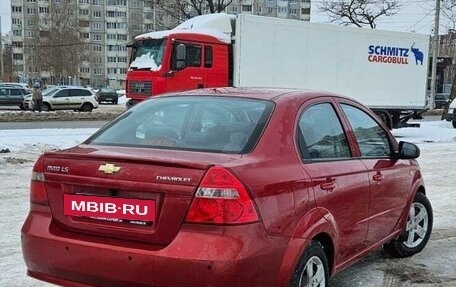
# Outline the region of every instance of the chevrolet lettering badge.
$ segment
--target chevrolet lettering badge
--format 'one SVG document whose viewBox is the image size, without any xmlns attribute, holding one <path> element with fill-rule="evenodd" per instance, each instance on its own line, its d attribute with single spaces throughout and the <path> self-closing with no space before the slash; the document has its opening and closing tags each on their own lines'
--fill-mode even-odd
<svg viewBox="0 0 456 287">
<path fill-rule="evenodd" d="M 121 167 L 116 166 L 113 164 L 105 164 L 100 166 L 98 170 L 99 171 L 104 172 L 106 174 L 111 174 L 116 173 L 120 171 Z"/>
</svg>

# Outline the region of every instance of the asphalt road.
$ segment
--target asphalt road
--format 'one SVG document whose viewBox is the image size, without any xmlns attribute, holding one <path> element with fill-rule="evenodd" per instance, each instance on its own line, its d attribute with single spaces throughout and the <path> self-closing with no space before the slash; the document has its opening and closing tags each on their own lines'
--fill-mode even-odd
<svg viewBox="0 0 456 287">
<path fill-rule="evenodd" d="M 98 128 L 102 126 L 108 122 L 106 121 L 47 121 L 43 122 L 0 122 L 0 130 L 23 129 L 36 129 L 57 128 Z"/>
</svg>

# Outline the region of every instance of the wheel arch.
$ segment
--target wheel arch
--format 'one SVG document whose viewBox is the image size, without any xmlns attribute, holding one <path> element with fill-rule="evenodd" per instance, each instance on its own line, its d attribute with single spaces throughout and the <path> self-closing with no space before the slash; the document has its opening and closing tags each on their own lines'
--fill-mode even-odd
<svg viewBox="0 0 456 287">
<path fill-rule="evenodd" d="M 51 111 L 52 110 L 54 109 L 53 105 L 49 102 L 48 101 L 44 101 L 43 100 L 42 105 L 47 105 Z"/>
<path fill-rule="evenodd" d="M 335 256 L 335 249 L 333 240 L 329 234 L 327 233 L 319 233 L 312 239 L 315 241 L 319 242 L 323 247 L 324 252 L 325 252 L 328 263 L 329 276 L 331 277 L 332 273 L 333 275 Z"/>
<path fill-rule="evenodd" d="M 289 286 L 292 275 L 296 268 L 300 259 L 312 240 L 318 241 L 323 247 L 327 256 L 330 277 L 334 272 L 335 260 L 335 255 L 337 252 L 337 247 L 336 243 L 339 237 L 336 224 L 334 218 L 329 211 L 323 208 L 314 208 L 304 215 L 297 226 L 292 237 L 291 237 L 283 256 L 279 274 L 281 275 L 278 280 L 278 286 Z"/>
<path fill-rule="evenodd" d="M 405 206 L 404 210 L 403 210 L 399 220 L 398 221 L 396 228 L 402 230 L 403 226 L 405 226 L 410 208 L 417 193 L 421 193 L 426 196 L 426 189 L 423 181 L 420 172 L 416 172 L 415 177 L 414 184 L 412 185 L 410 195 Z"/>
</svg>

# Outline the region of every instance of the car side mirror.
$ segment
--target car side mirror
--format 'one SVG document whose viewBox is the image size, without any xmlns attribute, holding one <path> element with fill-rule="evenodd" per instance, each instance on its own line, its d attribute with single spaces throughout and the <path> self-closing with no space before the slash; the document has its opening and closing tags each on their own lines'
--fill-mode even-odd
<svg viewBox="0 0 456 287">
<path fill-rule="evenodd" d="M 177 70 L 181 70 L 185 68 L 186 66 L 186 48 L 185 44 L 178 44 L 176 47 L 176 68 Z"/>
<path fill-rule="evenodd" d="M 397 158 L 402 159 L 414 159 L 419 157 L 420 155 L 420 151 L 419 147 L 412 143 L 402 141 L 398 143 L 400 144 L 399 145 L 397 154 Z"/>
<path fill-rule="evenodd" d="M 186 57 L 186 48 L 185 44 L 178 44 L 176 47 L 176 60 L 179 61 L 185 61 Z"/>
</svg>

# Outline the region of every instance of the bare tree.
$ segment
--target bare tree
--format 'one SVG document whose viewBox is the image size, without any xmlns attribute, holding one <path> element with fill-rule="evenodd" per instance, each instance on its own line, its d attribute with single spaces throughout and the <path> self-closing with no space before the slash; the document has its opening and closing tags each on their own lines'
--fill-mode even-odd
<svg viewBox="0 0 456 287">
<path fill-rule="evenodd" d="M 1 55 L 3 58 L 3 71 L 2 80 L 7 82 L 12 81 L 13 73 L 13 64 L 12 60 L 13 54 L 13 46 L 9 43 L 5 43 L 4 47 L 3 48 L 3 55 Z"/>
<path fill-rule="evenodd" d="M 451 29 L 454 30 L 456 29 L 456 0 L 447 0 L 442 2 L 441 12 L 444 19 L 446 28 L 449 30 Z"/>
<path fill-rule="evenodd" d="M 151 2 L 159 12 L 156 19 L 158 29 L 170 29 L 186 20 L 199 15 L 223 12 L 227 6 L 231 4 L 233 0 L 155 0 Z M 173 18 L 167 21 L 166 17 Z"/>
<path fill-rule="evenodd" d="M 32 40 L 27 43 L 28 47 L 33 50 L 35 55 L 33 64 L 39 72 L 45 70 L 50 72 L 51 78 L 60 79 L 74 76 L 79 74 L 79 65 L 83 60 L 85 51 L 84 46 L 87 43 L 81 38 L 79 24 L 77 21 L 77 1 L 62 0 L 53 2 L 51 7 L 52 11 L 46 20 L 41 20 L 39 29 L 37 29 L 35 36 Z"/>
<path fill-rule="evenodd" d="M 339 23 L 343 25 L 354 25 L 360 27 L 367 26 L 373 29 L 376 29 L 376 22 L 380 17 L 393 15 L 397 13 L 400 6 L 397 0 L 338 0 L 334 1 L 328 0 L 323 0 L 317 9 L 329 15 L 331 22 Z"/>
</svg>

